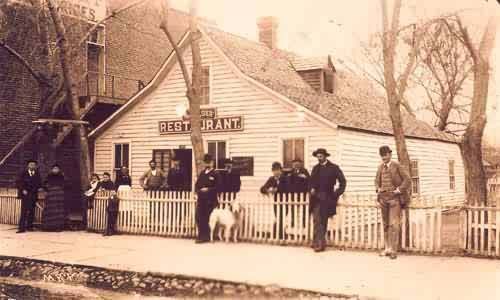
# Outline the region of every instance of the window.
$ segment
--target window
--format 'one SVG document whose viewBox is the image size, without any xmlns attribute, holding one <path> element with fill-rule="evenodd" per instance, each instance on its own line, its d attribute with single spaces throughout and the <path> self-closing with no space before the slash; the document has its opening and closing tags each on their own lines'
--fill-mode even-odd
<svg viewBox="0 0 500 300">
<path fill-rule="evenodd" d="M 411 163 L 410 171 L 410 175 L 412 180 L 412 193 L 415 194 L 419 194 L 420 192 L 419 181 L 419 177 L 418 160 L 412 160 Z"/>
<path fill-rule="evenodd" d="M 334 89 L 334 74 L 333 72 L 329 70 L 325 70 L 323 73 L 323 77 L 324 85 L 323 87 L 324 91 L 329 93 L 333 93 Z"/>
<path fill-rule="evenodd" d="M 222 169 L 224 168 L 224 164 L 223 162 L 226 157 L 226 142 L 224 141 L 208 141 L 208 154 L 210 154 L 213 158 L 215 162 L 215 168 L 218 169 Z"/>
<path fill-rule="evenodd" d="M 455 175 L 454 164 L 454 160 L 449 160 L 449 174 L 450 190 L 455 190 Z"/>
<path fill-rule="evenodd" d="M 292 166 L 292 161 L 295 159 L 299 159 L 303 161 L 304 161 L 304 139 L 287 139 L 283 141 L 283 164 L 284 168 L 291 168 Z"/>
<path fill-rule="evenodd" d="M 120 143 L 114 145 L 114 170 L 115 172 L 119 170 L 123 166 L 129 168 L 129 144 L 127 143 Z"/>
<path fill-rule="evenodd" d="M 208 66 L 204 67 L 202 67 L 201 88 L 201 105 L 208 105 L 210 102 L 210 70 Z"/>
<path fill-rule="evenodd" d="M 170 149 L 162 149 L 160 150 L 153 150 L 153 152 L 152 159 L 155 161 L 158 168 L 166 172 L 170 167 L 170 163 L 171 159 L 173 156 L 172 150 Z"/>
</svg>

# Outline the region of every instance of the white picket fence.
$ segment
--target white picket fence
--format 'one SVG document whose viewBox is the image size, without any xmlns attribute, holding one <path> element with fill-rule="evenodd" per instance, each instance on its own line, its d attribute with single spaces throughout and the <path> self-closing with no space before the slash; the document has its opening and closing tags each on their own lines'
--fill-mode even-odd
<svg viewBox="0 0 500 300">
<path fill-rule="evenodd" d="M 0 224 L 18 225 L 20 216 L 21 208 L 21 200 L 17 196 L 17 190 L 13 189 L 0 189 Z M 42 202 L 44 197 L 43 193 L 40 193 L 39 198 L 41 198 L 37 205 L 35 209 L 34 224 L 41 224 L 43 206 Z"/>
<path fill-rule="evenodd" d="M 469 254 L 496 257 L 500 257 L 500 194 L 498 194 L 489 202 L 490 206 L 478 205 L 480 206 L 466 206 L 462 213 L 461 231 L 463 235 L 462 243 L 462 248 L 466 250 Z"/>
<path fill-rule="evenodd" d="M 312 239 L 312 218 L 309 213 L 309 200 L 307 194 L 291 194 L 282 196 L 282 201 L 275 202 L 274 197 L 262 195 L 258 193 L 237 194 L 236 199 L 241 203 L 244 209 L 243 229 L 240 233 L 241 240 L 262 243 L 308 245 Z M 195 219 L 196 201 L 189 192 L 160 192 L 153 195 L 142 192 L 132 192 L 119 193 L 120 203 L 117 230 L 124 233 L 190 238 L 194 238 L 197 232 Z M 336 216 L 329 220 L 327 235 L 329 245 L 348 248 L 367 249 L 382 249 L 384 244 L 383 226 L 380 209 L 376 204 L 374 195 L 344 196 L 339 202 Z M 402 224 L 409 222 L 409 226 L 402 225 L 402 236 L 407 237 L 407 227 L 409 230 L 408 239 L 402 238 L 402 246 L 404 250 L 433 253 L 441 251 L 441 209 L 438 198 L 429 200 L 414 200 L 408 211 L 403 213 Z M 94 209 L 88 211 L 88 230 L 103 231 L 106 225 L 107 195 L 102 193 L 96 196 Z M 220 201 L 222 207 L 228 206 L 231 200 Z"/>
</svg>

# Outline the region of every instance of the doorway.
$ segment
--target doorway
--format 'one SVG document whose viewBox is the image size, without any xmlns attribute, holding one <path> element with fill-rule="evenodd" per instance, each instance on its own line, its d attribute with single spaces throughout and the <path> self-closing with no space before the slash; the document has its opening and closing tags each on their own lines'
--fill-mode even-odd
<svg viewBox="0 0 500 300">
<path fill-rule="evenodd" d="M 183 172 L 185 172 L 186 178 L 188 179 L 186 183 L 186 187 L 188 190 L 192 190 L 192 184 L 191 180 L 192 176 L 192 150 L 190 149 L 174 149 L 173 153 L 174 157 L 178 159 L 180 163 L 180 167 Z"/>
</svg>

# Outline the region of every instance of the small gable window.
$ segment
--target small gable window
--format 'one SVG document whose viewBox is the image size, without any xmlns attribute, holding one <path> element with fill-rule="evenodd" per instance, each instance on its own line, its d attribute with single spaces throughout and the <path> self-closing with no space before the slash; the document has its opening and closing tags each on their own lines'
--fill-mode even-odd
<svg viewBox="0 0 500 300">
<path fill-rule="evenodd" d="M 208 66 L 204 66 L 203 68 L 202 66 L 201 88 L 201 105 L 208 105 L 210 102 L 210 69 Z"/>
<path fill-rule="evenodd" d="M 323 80 L 324 84 L 323 85 L 323 89 L 324 91 L 329 93 L 333 93 L 334 89 L 334 72 L 330 70 L 324 70 L 323 75 Z"/>
</svg>

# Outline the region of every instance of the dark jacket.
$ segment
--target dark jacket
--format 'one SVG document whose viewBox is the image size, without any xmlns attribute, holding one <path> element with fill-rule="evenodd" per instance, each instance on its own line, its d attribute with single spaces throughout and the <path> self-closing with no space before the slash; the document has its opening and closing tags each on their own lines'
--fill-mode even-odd
<svg viewBox="0 0 500 300">
<path fill-rule="evenodd" d="M 114 196 L 110 196 L 108 200 L 107 211 L 110 212 L 118 212 L 119 210 L 119 199 L 117 195 L 112 195 Z"/>
<path fill-rule="evenodd" d="M 118 175 L 115 182 L 115 187 L 117 188 L 122 185 L 126 185 L 131 186 L 131 177 L 128 175 Z"/>
<path fill-rule="evenodd" d="M 55 186 L 64 187 L 65 185 L 65 179 L 63 174 L 62 173 L 56 174 L 49 173 L 47 177 L 45 183 L 46 186 Z"/>
<path fill-rule="evenodd" d="M 198 196 L 198 202 L 201 204 L 212 205 L 216 205 L 218 201 L 217 200 L 217 188 L 219 184 L 219 178 L 217 173 L 214 169 L 207 173 L 204 169 L 199 175 L 195 184 L 195 191 Z M 203 188 L 208 188 L 208 191 L 204 192 L 200 190 Z"/>
<path fill-rule="evenodd" d="M 167 179 L 168 190 L 176 191 L 180 191 L 187 190 L 187 177 L 183 169 L 180 169 L 170 168 L 168 172 Z"/>
<path fill-rule="evenodd" d="M 39 188 L 41 188 L 42 184 L 42 181 L 39 173 L 37 169 L 32 177 L 31 175 L 30 177 L 28 170 L 26 170 L 19 174 L 19 175 L 16 181 L 16 184 L 18 192 L 18 198 L 23 198 L 24 196 L 22 193 L 23 190 L 26 190 L 28 193 L 28 197 L 29 195 L 33 196 L 36 196 Z"/>
<path fill-rule="evenodd" d="M 409 201 L 411 196 L 411 181 L 410 177 L 408 173 L 399 163 L 400 162 L 392 161 L 389 166 L 389 171 L 391 175 L 392 184 L 401 191 L 401 203 L 404 207 Z M 385 164 L 381 163 L 378 168 L 375 179 L 375 184 L 377 192 L 380 190 L 382 182 L 381 173 L 384 165 Z"/>
<path fill-rule="evenodd" d="M 306 192 L 309 190 L 309 183 L 310 175 L 306 168 L 300 168 L 298 169 L 292 169 L 288 175 L 289 177 L 289 192 L 297 193 L 301 193 Z"/>
<path fill-rule="evenodd" d="M 99 185 L 99 188 L 107 191 L 112 191 L 116 189 L 116 187 L 112 180 L 108 180 L 110 181 L 101 181 Z"/>
<path fill-rule="evenodd" d="M 231 169 L 231 173 L 226 170 L 222 170 L 219 172 L 220 184 L 218 188 L 219 193 L 220 192 L 239 192 L 241 187 L 241 178 L 239 170 Z"/>
<path fill-rule="evenodd" d="M 315 194 L 311 196 L 310 203 L 310 212 L 320 202 L 320 209 L 328 218 L 336 214 L 336 208 L 339 197 L 344 193 L 346 186 L 346 180 L 343 173 L 338 165 L 334 164 L 329 161 L 328 160 L 325 165 L 316 164 L 312 171 L 310 181 L 310 188 L 315 190 Z M 335 191 L 335 186 L 338 180 L 339 184 L 339 188 Z"/>
<path fill-rule="evenodd" d="M 265 184 L 262 186 L 260 190 L 262 194 L 268 194 L 269 192 L 268 193 L 269 188 L 277 188 L 277 192 L 280 193 L 285 193 L 288 189 L 288 179 L 286 175 L 282 174 L 279 178 L 278 180 L 273 176 L 269 177 Z"/>
</svg>

